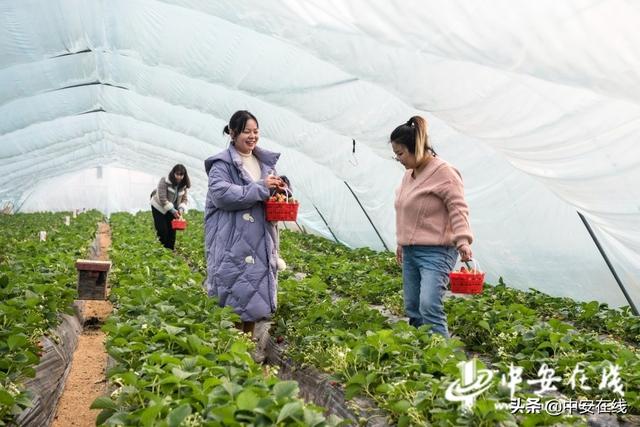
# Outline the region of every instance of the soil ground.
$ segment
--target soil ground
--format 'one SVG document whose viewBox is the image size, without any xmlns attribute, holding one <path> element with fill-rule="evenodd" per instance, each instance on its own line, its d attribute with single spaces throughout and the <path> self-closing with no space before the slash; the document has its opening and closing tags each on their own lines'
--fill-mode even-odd
<svg viewBox="0 0 640 427">
<path fill-rule="evenodd" d="M 71 369 L 62 395 L 59 401 L 56 415 L 52 424 L 53 427 L 95 427 L 96 418 L 100 410 L 93 410 L 89 409 L 92 402 L 98 397 L 106 392 L 106 368 L 107 356 L 105 348 L 105 335 L 99 328 L 112 311 L 112 305 L 107 301 L 84 301 L 82 315 L 84 322 L 83 332 L 79 337 L 78 345 L 73 357 Z M 102 260 L 108 260 L 108 249 L 111 244 L 110 230 L 108 224 L 100 223 L 97 236 L 99 248 L 97 259 Z"/>
</svg>

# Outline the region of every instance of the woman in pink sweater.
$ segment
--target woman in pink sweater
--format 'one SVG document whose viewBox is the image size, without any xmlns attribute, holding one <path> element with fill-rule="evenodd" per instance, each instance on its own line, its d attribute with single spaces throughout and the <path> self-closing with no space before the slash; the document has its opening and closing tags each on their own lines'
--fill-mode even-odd
<svg viewBox="0 0 640 427">
<path fill-rule="evenodd" d="M 459 254 L 463 262 L 472 258 L 471 245 L 473 237 L 469 224 L 469 209 L 465 200 L 461 175 L 453 166 L 438 157 L 428 141 L 426 120 L 419 116 L 414 116 L 391 132 L 390 141 L 397 160 L 405 167 L 406 171 L 395 197 L 397 245 L 397 260 L 402 266 L 405 309 L 412 326 L 430 325 L 431 331 L 449 337 L 443 301 L 449 274 L 453 270 Z"/>
</svg>

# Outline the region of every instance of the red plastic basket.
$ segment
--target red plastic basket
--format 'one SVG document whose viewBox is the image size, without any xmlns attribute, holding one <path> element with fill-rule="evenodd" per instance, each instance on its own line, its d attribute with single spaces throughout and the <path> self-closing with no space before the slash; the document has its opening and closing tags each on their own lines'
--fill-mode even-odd
<svg viewBox="0 0 640 427">
<path fill-rule="evenodd" d="M 473 269 L 477 272 L 468 272 L 454 271 L 449 274 L 449 276 L 451 287 L 451 292 L 465 294 L 478 294 L 482 292 L 484 283 L 485 273 L 483 272 L 478 272 L 479 268 L 476 261 L 473 259 Z"/>
<path fill-rule="evenodd" d="M 173 219 L 171 223 L 172 227 L 172 229 L 177 230 L 185 230 L 187 226 L 187 221 L 183 219 Z"/>
<path fill-rule="evenodd" d="M 265 213 L 267 221 L 296 221 L 299 205 L 297 202 L 293 203 L 288 201 L 289 200 L 290 192 L 287 192 L 287 202 L 279 202 L 266 200 L 265 205 Z"/>
<path fill-rule="evenodd" d="M 298 210 L 299 204 L 297 203 L 267 201 L 265 202 L 266 218 L 267 221 L 296 221 L 297 217 Z"/>
</svg>

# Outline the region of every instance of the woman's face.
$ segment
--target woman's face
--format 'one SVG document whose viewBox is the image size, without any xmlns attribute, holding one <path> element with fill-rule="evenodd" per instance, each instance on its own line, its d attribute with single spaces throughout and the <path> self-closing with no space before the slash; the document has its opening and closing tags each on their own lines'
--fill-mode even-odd
<svg viewBox="0 0 640 427">
<path fill-rule="evenodd" d="M 395 159 L 403 165 L 407 169 L 415 169 L 416 165 L 417 165 L 416 156 L 408 150 L 406 146 L 392 141 L 391 145 L 395 155 Z"/>
<path fill-rule="evenodd" d="M 174 177 L 175 181 L 177 184 L 181 183 L 184 178 L 184 173 L 181 171 L 177 171 L 175 172 L 174 173 Z"/>
<path fill-rule="evenodd" d="M 255 120 L 249 119 L 246 123 L 245 127 L 243 131 L 237 134 L 233 132 L 232 136 L 236 150 L 243 154 L 250 154 L 255 147 L 259 139 L 259 129 L 257 124 Z"/>
</svg>

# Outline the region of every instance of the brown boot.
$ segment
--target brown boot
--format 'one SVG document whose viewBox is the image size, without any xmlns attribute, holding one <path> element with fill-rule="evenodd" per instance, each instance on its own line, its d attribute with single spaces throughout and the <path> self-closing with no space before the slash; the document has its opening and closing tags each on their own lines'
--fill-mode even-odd
<svg viewBox="0 0 640 427">
<path fill-rule="evenodd" d="M 244 332 L 249 334 L 253 340 L 255 327 L 255 322 L 243 322 L 243 330 Z"/>
</svg>

